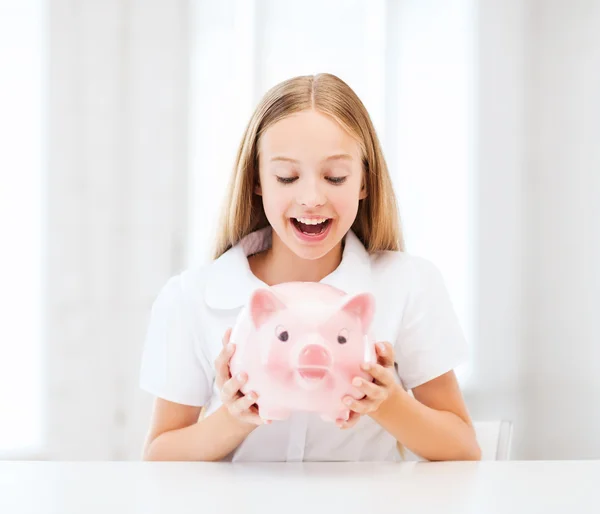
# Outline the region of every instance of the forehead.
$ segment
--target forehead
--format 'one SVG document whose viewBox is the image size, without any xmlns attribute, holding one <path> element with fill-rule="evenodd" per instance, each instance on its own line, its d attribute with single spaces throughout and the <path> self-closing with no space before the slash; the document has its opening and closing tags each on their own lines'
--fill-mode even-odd
<svg viewBox="0 0 600 514">
<path fill-rule="evenodd" d="M 284 156 L 304 161 L 319 160 L 334 154 L 345 153 L 351 155 L 353 159 L 360 160 L 360 145 L 337 121 L 326 115 L 311 110 L 293 114 L 275 123 L 264 132 L 259 142 L 259 151 L 263 159 L 268 159 L 275 156 Z"/>
</svg>

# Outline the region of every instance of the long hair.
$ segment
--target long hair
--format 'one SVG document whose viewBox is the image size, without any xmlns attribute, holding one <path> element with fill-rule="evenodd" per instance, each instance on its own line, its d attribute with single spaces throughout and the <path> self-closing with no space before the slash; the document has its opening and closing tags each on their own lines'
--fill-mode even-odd
<svg viewBox="0 0 600 514">
<path fill-rule="evenodd" d="M 356 94 L 344 81 L 332 74 L 319 74 L 292 78 L 282 82 L 270 89 L 259 102 L 248 124 L 238 149 L 234 169 L 229 182 L 226 198 L 222 207 L 213 256 L 215 260 L 250 233 L 268 225 L 260 196 L 254 193 L 258 177 L 258 151 L 260 136 L 273 124 L 294 113 L 312 109 L 331 117 L 359 142 L 362 152 L 362 160 L 367 196 L 359 202 L 358 212 L 352 228 L 369 253 L 385 250 L 404 250 L 404 243 L 396 200 L 388 170 L 375 129 L 366 108 Z"/>
</svg>

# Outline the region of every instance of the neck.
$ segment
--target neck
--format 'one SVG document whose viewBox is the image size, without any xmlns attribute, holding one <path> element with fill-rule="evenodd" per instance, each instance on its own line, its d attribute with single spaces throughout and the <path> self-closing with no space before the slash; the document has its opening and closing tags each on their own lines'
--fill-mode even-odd
<svg viewBox="0 0 600 514">
<path fill-rule="evenodd" d="M 250 260 L 250 265 L 253 272 L 257 277 L 269 286 L 285 282 L 299 281 L 304 282 L 318 282 L 331 273 L 339 266 L 342 258 L 342 245 L 341 241 L 329 252 L 321 258 L 314 260 L 301 259 L 285 245 L 273 231 L 272 247 Z"/>
</svg>

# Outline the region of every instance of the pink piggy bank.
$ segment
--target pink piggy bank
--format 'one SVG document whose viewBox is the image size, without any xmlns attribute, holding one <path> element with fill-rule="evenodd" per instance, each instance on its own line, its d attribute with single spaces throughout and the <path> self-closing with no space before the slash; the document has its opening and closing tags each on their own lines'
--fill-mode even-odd
<svg viewBox="0 0 600 514">
<path fill-rule="evenodd" d="M 307 411 L 319 413 L 324 420 L 349 419 L 349 410 L 341 401 L 346 394 L 358 400 L 364 395 L 351 384 L 354 377 L 359 376 L 371 381 L 372 377 L 360 369 L 361 362 L 376 362 L 374 340 L 369 331 L 374 312 L 374 298 L 369 292 L 350 296 L 335 288 L 321 283 L 301 282 L 289 282 L 266 288 L 257 289 L 236 320 L 229 340 L 237 347 L 229 365 L 232 376 L 243 371 L 249 377 L 241 392 L 255 391 L 258 395 L 257 405 L 260 417 L 266 420 L 285 420 L 292 411 Z"/>
</svg>

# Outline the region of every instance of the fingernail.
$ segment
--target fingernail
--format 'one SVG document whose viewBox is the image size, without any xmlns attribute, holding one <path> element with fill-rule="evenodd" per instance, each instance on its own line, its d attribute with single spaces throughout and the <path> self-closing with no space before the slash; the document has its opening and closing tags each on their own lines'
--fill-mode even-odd
<svg viewBox="0 0 600 514">
<path fill-rule="evenodd" d="M 386 347 L 383 343 L 379 342 L 378 341 L 377 346 L 380 350 L 380 351 L 385 353 L 386 349 Z"/>
<path fill-rule="evenodd" d="M 345 398 L 344 401 L 345 404 L 349 406 L 350 405 L 351 405 L 353 400 L 350 398 Z"/>
<path fill-rule="evenodd" d="M 361 368 L 364 370 L 369 370 L 370 368 L 370 363 L 363 363 L 362 365 L 361 363 Z"/>
<path fill-rule="evenodd" d="M 238 375 L 236 377 L 238 381 L 243 381 L 245 380 L 245 376 L 244 373 L 238 373 Z"/>
<path fill-rule="evenodd" d="M 353 379 L 352 384 L 357 387 L 361 385 L 362 381 L 359 377 Z"/>
<path fill-rule="evenodd" d="M 228 343 L 227 346 L 227 351 L 231 353 L 233 351 L 234 345 L 233 343 Z"/>
<path fill-rule="evenodd" d="M 253 400 L 257 399 L 257 395 L 253 392 L 250 392 L 248 395 L 248 397 L 252 400 Z"/>
</svg>

